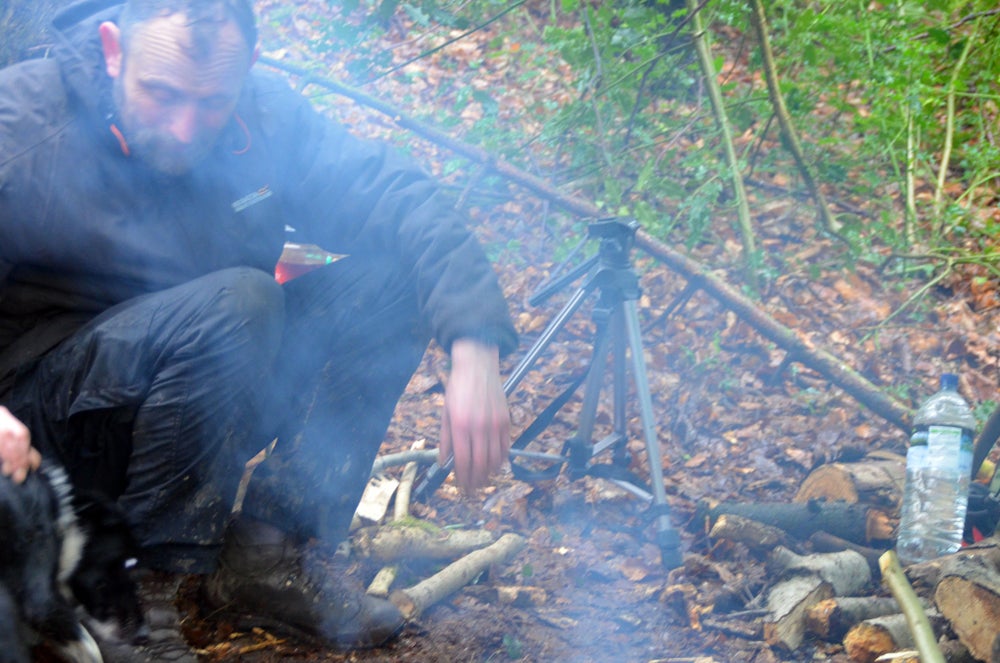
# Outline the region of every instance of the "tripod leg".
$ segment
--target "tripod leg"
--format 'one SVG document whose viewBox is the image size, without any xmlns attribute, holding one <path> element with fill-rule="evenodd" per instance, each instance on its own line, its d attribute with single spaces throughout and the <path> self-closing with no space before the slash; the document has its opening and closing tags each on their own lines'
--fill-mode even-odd
<svg viewBox="0 0 1000 663">
<path fill-rule="evenodd" d="M 635 299 L 622 302 L 629 347 L 631 353 L 633 374 L 639 403 L 647 450 L 651 484 L 653 492 L 653 507 L 656 511 L 657 532 L 662 564 L 667 568 L 674 568 L 681 565 L 680 537 L 670 522 L 670 510 L 666 498 L 663 476 L 661 449 L 655 431 L 651 396 L 647 377 Z"/>
<path fill-rule="evenodd" d="M 509 396 L 523 378 L 530 370 L 556 334 L 581 305 L 587 295 L 593 288 L 592 282 L 588 281 L 581 286 L 571 297 L 557 315 L 553 318 L 533 345 L 513 370 L 504 384 L 504 393 Z"/>
</svg>

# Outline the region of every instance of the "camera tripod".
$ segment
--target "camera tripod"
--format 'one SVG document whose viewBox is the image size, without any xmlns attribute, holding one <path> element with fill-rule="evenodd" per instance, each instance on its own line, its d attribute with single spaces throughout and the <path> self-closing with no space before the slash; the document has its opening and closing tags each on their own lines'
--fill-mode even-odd
<svg viewBox="0 0 1000 663">
<path fill-rule="evenodd" d="M 637 275 L 632 266 L 630 255 L 638 225 L 634 220 L 603 219 L 588 225 L 588 238 L 600 240 L 597 254 L 540 290 L 528 301 L 535 306 L 582 276 L 587 276 L 515 368 L 503 386 L 508 397 L 532 367 L 557 333 L 596 289 L 600 293 L 592 314 L 596 329 L 591 362 L 583 379 L 584 395 L 576 434 L 565 442 L 561 455 L 527 452 L 520 449 L 541 431 L 580 383 L 575 383 L 524 431 L 511 448 L 511 463 L 515 476 L 526 481 L 556 477 L 562 464 L 566 464 L 571 480 L 587 475 L 604 477 L 640 497 L 651 501 L 650 515 L 655 519 L 662 563 L 667 569 L 681 565 L 680 540 L 670 521 L 663 480 L 661 450 L 655 433 L 651 396 L 647 378 L 636 305 L 640 292 Z M 651 493 L 644 490 L 626 469 L 628 464 L 626 414 L 628 356 L 630 361 L 644 434 L 650 472 Z M 613 428 L 611 434 L 595 443 L 593 437 L 599 399 L 609 352 L 612 360 L 613 388 Z M 442 466 L 432 465 L 413 492 L 419 499 L 436 489 L 451 470 L 451 461 Z M 518 458 L 551 463 L 549 471 L 532 473 L 517 464 Z M 592 459 L 607 450 L 613 450 L 613 464 L 591 464 Z"/>
</svg>

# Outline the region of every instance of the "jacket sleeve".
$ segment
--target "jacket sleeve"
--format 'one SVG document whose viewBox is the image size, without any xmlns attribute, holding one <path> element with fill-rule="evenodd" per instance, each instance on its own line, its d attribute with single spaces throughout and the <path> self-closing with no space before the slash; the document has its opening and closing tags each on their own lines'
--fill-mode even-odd
<svg viewBox="0 0 1000 663">
<path fill-rule="evenodd" d="M 470 337 L 497 345 L 504 355 L 516 348 L 516 336 L 498 280 L 485 254 L 437 183 L 414 163 L 381 143 L 356 139 L 341 126 L 316 112 L 304 98 L 292 91 L 282 79 L 261 84 L 259 102 L 263 112 L 276 114 L 269 123 L 274 129 L 273 142 L 286 159 L 281 166 L 287 178 L 289 220 L 299 237 L 337 253 L 363 254 L 369 252 L 392 255 L 414 279 L 420 309 L 439 343 L 447 350 L 456 338 Z"/>
</svg>

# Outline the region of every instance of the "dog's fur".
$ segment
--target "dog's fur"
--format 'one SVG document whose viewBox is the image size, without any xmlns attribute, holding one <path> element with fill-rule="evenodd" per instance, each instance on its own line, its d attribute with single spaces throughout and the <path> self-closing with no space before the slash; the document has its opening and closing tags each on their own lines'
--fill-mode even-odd
<svg viewBox="0 0 1000 663">
<path fill-rule="evenodd" d="M 37 472 L 32 472 L 21 485 L 0 476 L 0 643 L 0 663 L 30 663 L 28 643 L 32 632 L 50 645 L 68 661 L 92 663 L 102 661 L 99 649 L 88 628 L 103 639 L 134 639 L 145 630 L 135 586 L 128 573 L 129 560 L 134 561 L 135 546 L 123 517 L 110 502 L 96 496 L 74 495 L 64 470 L 48 459 Z"/>
</svg>

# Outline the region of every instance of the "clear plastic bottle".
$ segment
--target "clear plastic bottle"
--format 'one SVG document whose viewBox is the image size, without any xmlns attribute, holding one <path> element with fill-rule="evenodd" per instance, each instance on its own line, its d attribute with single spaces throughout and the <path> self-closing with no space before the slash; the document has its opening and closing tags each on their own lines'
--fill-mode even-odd
<svg viewBox="0 0 1000 663">
<path fill-rule="evenodd" d="M 940 377 L 940 390 L 923 403 L 914 417 L 914 429 L 907 454 L 905 487 L 896 550 L 902 563 L 909 564 L 930 560 L 956 551 L 960 548 L 964 529 L 972 461 L 973 437 L 976 424 L 969 405 L 957 391 L 957 375 L 945 373 Z"/>
</svg>

